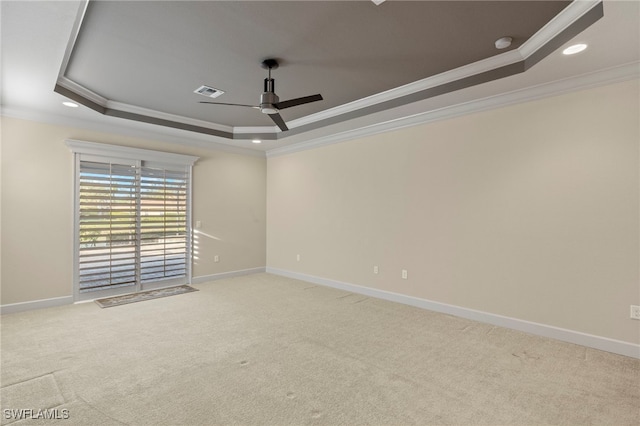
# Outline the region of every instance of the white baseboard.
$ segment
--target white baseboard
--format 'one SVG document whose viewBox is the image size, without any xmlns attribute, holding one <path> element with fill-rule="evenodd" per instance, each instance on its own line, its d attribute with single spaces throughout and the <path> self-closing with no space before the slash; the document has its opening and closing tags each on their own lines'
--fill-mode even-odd
<svg viewBox="0 0 640 426">
<path fill-rule="evenodd" d="M 252 274 L 259 273 L 264 273 L 267 269 L 264 267 L 259 267 L 257 268 L 253 268 L 242 270 L 233 271 L 221 273 L 202 276 L 192 278 L 191 281 L 192 284 L 198 284 L 216 280 L 234 277 Z"/>
<path fill-rule="evenodd" d="M 267 267 L 265 272 L 339 289 L 355 293 L 425 309 L 520 331 L 540 336 L 580 345 L 626 356 L 640 359 L 640 345 L 599 336 L 509 317 L 424 299 L 401 294 L 328 279 L 271 267 Z"/>
<path fill-rule="evenodd" d="M 0 306 L 0 314 L 7 314 L 37 309 L 47 308 L 71 304 L 73 304 L 73 296 L 66 296 L 54 298 L 9 304 L 3 305 Z"/>
<path fill-rule="evenodd" d="M 31 301 L 2 305 L 0 307 L 0 314 L 7 314 L 52 307 L 65 305 L 74 303 L 73 295 L 55 298 Z M 265 272 L 266 267 L 260 267 L 248 269 L 228 272 L 192 278 L 191 283 L 196 284 L 227 278 Z M 79 304 L 86 301 L 78 302 Z M 85 300 L 89 302 L 93 300 Z"/>
</svg>

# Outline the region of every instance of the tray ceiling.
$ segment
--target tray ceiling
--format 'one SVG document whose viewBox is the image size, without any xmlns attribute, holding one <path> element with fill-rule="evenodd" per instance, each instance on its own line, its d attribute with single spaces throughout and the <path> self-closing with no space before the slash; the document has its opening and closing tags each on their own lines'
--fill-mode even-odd
<svg viewBox="0 0 640 426">
<path fill-rule="evenodd" d="M 215 1 L 207 2 L 167 1 L 90 1 L 80 8 L 56 86 L 56 91 L 104 114 L 233 139 L 276 139 L 407 104 L 525 71 L 549 53 L 603 16 L 602 4 L 596 2 L 530 1 L 389 1 L 378 6 L 366 1 Z M 292 130 L 281 132 L 267 116 L 254 109 L 200 104 L 202 100 L 258 105 L 267 72 L 259 66 L 265 58 L 277 58 L 281 65 L 272 75 L 275 80 L 275 90 L 282 100 L 318 93 L 323 94 L 323 101 L 283 110 L 281 114 Z M 214 100 L 192 92 L 203 84 L 223 90 L 224 94 Z M 513 44 L 505 50 L 497 50 L 493 42 L 504 36 L 513 37 Z"/>
</svg>

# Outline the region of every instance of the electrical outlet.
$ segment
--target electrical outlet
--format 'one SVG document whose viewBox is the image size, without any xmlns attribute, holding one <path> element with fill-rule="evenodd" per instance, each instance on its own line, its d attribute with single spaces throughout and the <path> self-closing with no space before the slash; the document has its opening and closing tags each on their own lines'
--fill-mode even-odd
<svg viewBox="0 0 640 426">
<path fill-rule="evenodd" d="M 630 308 L 630 318 L 633 319 L 640 320 L 640 306 L 636 305 L 631 305 Z"/>
<path fill-rule="evenodd" d="M 300 259 L 300 254 L 297 254 L 296 258 L 296 262 L 297 260 L 299 263 Z"/>
<path fill-rule="evenodd" d="M 408 273 L 406 269 L 403 269 L 402 272 L 401 277 L 402 275 L 402 279 L 408 279 Z"/>
<path fill-rule="evenodd" d="M 379 273 L 379 269 L 377 265 L 373 267 L 373 272 L 374 274 L 378 274 Z"/>
<path fill-rule="evenodd" d="M 217 262 L 215 263 L 219 262 L 219 257 L 220 256 L 216 255 L 214 257 L 214 262 Z"/>
</svg>

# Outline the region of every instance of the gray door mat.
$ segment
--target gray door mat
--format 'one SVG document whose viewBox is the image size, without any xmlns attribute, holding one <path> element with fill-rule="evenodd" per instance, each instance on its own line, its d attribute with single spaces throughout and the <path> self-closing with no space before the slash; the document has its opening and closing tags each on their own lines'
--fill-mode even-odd
<svg viewBox="0 0 640 426">
<path fill-rule="evenodd" d="M 154 299 L 176 295 L 195 291 L 199 290 L 188 285 L 182 285 L 180 286 L 170 287 L 161 289 L 146 291 L 130 294 L 100 299 L 96 299 L 95 302 L 102 308 L 104 308 L 116 306 Z"/>
</svg>

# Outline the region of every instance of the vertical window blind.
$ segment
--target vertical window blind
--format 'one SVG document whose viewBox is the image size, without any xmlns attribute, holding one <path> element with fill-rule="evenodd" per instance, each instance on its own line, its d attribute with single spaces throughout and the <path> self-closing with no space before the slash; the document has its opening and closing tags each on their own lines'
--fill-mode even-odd
<svg viewBox="0 0 640 426">
<path fill-rule="evenodd" d="M 191 168 L 197 157 L 78 141 L 66 141 L 76 155 L 76 265 L 75 282 L 77 295 L 87 294 L 85 298 L 97 293 L 128 292 L 188 282 L 190 275 L 190 188 Z"/>
</svg>

